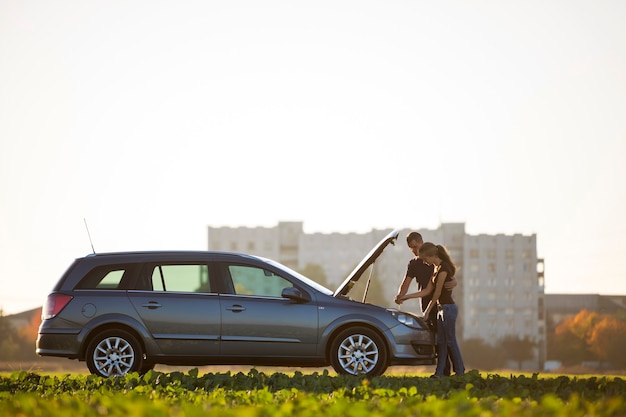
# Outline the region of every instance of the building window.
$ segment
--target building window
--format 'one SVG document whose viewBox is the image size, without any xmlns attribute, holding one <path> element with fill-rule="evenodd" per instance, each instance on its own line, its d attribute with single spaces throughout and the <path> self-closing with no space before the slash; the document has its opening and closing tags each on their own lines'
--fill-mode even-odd
<svg viewBox="0 0 626 417">
<path fill-rule="evenodd" d="M 470 249 L 470 258 L 479 258 L 479 250 L 477 249 Z"/>
</svg>

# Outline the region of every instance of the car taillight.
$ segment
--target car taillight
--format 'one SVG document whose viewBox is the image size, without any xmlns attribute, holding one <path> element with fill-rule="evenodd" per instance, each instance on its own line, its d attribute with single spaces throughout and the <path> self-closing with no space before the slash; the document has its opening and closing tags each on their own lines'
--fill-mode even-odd
<svg viewBox="0 0 626 417">
<path fill-rule="evenodd" d="M 49 295 L 46 300 L 43 307 L 42 312 L 42 320 L 50 319 L 56 316 L 70 301 L 74 297 L 67 295 L 58 293 L 54 293 Z"/>
</svg>

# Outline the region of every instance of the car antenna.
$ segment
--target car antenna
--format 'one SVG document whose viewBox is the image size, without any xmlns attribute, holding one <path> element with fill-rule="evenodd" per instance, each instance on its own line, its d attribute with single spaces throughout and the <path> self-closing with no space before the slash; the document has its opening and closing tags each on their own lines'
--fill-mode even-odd
<svg viewBox="0 0 626 417">
<path fill-rule="evenodd" d="M 94 256 L 96 253 L 96 252 L 93 245 L 92 238 L 91 238 L 87 223 L 85 218 L 84 217 L 84 222 L 87 232 L 88 236 L 92 249 Z"/>
</svg>

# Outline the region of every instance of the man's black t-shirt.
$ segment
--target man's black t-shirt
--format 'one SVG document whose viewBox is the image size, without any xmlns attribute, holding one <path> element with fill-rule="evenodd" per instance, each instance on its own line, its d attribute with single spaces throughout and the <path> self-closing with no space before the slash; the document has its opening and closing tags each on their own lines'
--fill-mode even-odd
<svg viewBox="0 0 626 417">
<path fill-rule="evenodd" d="M 433 275 L 434 271 L 434 266 L 426 264 L 422 259 L 415 257 L 409 261 L 407 268 L 406 275 L 412 278 L 415 278 L 418 284 L 418 291 L 426 288 Z M 425 311 L 431 299 L 432 294 L 421 298 L 422 311 Z"/>
</svg>

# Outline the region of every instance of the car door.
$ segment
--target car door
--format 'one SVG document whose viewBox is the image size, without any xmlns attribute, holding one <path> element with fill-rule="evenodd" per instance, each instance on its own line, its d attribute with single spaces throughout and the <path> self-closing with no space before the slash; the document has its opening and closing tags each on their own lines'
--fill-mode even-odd
<svg viewBox="0 0 626 417">
<path fill-rule="evenodd" d="M 222 324 L 221 329 L 221 354 L 229 356 L 268 357 L 314 357 L 318 340 L 318 314 L 315 300 L 304 302 L 295 302 L 280 295 L 284 288 L 295 286 L 290 280 L 262 267 L 248 265 L 222 264 L 219 278 L 225 280 L 228 290 L 220 295 Z"/>
<path fill-rule="evenodd" d="M 129 297 L 140 317 L 164 354 L 175 356 L 207 356 L 219 354 L 220 324 L 220 308 L 219 295 L 213 290 L 209 276 L 209 265 L 205 263 L 173 263 L 147 263 L 142 270 L 140 277 L 142 289 L 129 291 Z"/>
</svg>

